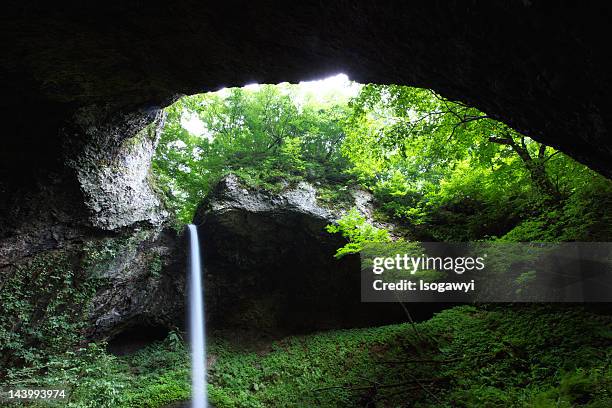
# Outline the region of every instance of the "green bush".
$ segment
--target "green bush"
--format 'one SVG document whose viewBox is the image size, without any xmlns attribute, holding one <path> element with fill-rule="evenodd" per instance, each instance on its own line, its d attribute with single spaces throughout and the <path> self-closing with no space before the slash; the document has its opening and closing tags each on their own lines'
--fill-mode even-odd
<svg viewBox="0 0 612 408">
<path fill-rule="evenodd" d="M 44 252 L 18 263 L 4 277 L 0 291 L 0 315 L 4 317 L 0 323 L 0 366 L 6 367 L 17 366 L 33 367 L 44 363 L 47 355 L 62 352 L 76 345 L 82 338 L 82 332 L 86 327 L 86 311 L 99 282 L 81 263 L 82 254 L 77 251 L 56 250 Z"/>
</svg>

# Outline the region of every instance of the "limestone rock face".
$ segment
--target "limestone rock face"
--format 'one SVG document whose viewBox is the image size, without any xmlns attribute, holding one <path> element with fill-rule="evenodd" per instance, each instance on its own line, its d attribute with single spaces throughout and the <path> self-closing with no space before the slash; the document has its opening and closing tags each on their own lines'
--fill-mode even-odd
<svg viewBox="0 0 612 408">
<path fill-rule="evenodd" d="M 323 203 L 317 198 L 317 187 L 303 180 L 294 186 L 287 186 L 281 193 L 273 193 L 265 190 L 248 188 L 236 175 L 230 174 L 219 181 L 213 192 L 197 210 L 195 222 L 199 222 L 205 219 L 210 214 L 221 214 L 239 211 L 251 213 L 268 213 L 281 215 L 293 213 L 300 214 L 322 222 L 326 225 L 339 219 L 349 208 L 356 207 L 363 216 L 370 222 L 374 224 L 382 225 L 373 219 L 374 199 L 370 192 L 356 188 L 350 190 L 351 202 L 344 202 L 331 205 Z M 392 228 L 392 225 L 385 225 L 386 228 Z"/>
<path fill-rule="evenodd" d="M 68 162 L 75 170 L 78 182 L 85 198 L 85 204 L 91 212 L 89 219 L 93 226 L 108 230 L 113 230 L 140 222 L 144 222 L 157 227 L 169 216 L 149 183 L 151 162 L 165 118 L 160 111 L 156 114 L 152 123 L 148 124 L 146 118 L 137 115 L 122 121 L 120 126 L 115 125 L 107 126 L 98 124 L 96 116 L 84 110 L 74 119 L 78 130 L 83 134 L 80 139 L 75 138 L 72 140 L 84 140 L 74 157 L 69 157 Z"/>
<path fill-rule="evenodd" d="M 164 117 L 158 110 L 128 115 L 119 115 L 113 120 L 107 120 L 110 113 L 105 108 L 95 107 L 79 111 L 61 131 L 63 140 L 61 155 L 64 164 L 39 176 L 35 187 L 17 186 L 14 195 L 0 195 L 0 279 L 7 282 L 36 259 L 46 259 L 60 254 L 67 259 L 76 282 L 93 279 L 98 281 L 98 289 L 84 318 L 90 323 L 86 333 L 89 337 L 108 338 L 132 326 L 153 326 L 169 328 L 182 325 L 183 319 L 184 275 L 182 242 L 169 226 L 168 213 L 152 186 L 150 167 Z M 48 272 L 40 267 L 31 267 L 27 275 L 36 276 Z M 61 270 L 59 265 L 48 264 L 47 268 Z M 0 190 L 5 186 L 0 182 Z"/>
<path fill-rule="evenodd" d="M 219 214 L 239 210 L 250 213 L 279 213 L 277 214 L 297 213 L 310 216 L 314 219 L 318 219 L 324 222 L 331 222 L 337 218 L 339 211 L 321 206 L 317 201 L 316 195 L 317 191 L 311 184 L 303 182 L 278 194 L 274 194 L 263 190 L 255 190 L 245 187 L 236 175 L 228 175 L 220 181 L 209 199 L 197 210 L 196 221 L 206 217 L 208 212 Z"/>
<path fill-rule="evenodd" d="M 117 247 L 114 256 L 106 263 L 96 270 L 103 282 L 92 301 L 89 313 L 90 327 L 89 336 L 97 338 L 111 338 L 120 333 L 136 327 L 150 327 L 170 329 L 184 326 L 185 271 L 185 244 L 183 235 L 177 235 L 175 231 L 168 229 L 156 229 L 154 230 L 137 230 L 134 234 L 114 243 Z"/>
<path fill-rule="evenodd" d="M 230 175 L 223 179 L 198 210 L 195 221 L 198 226 L 206 274 L 205 281 L 209 322 L 219 327 L 241 327 L 265 329 L 308 330 L 358 326 L 395 321 L 401 318 L 401 308 L 395 306 L 360 303 L 360 261 L 358 256 L 347 256 L 341 259 L 334 259 L 335 250 L 346 243 L 343 238 L 325 231 L 325 226 L 337 220 L 354 202 L 342 207 L 327 207 L 317 201 L 317 188 L 303 181 L 278 193 L 244 187 L 237 177 Z M 371 198 L 367 192 L 352 192 L 353 198 L 357 197 L 361 206 L 368 208 L 372 205 L 366 198 Z"/>
</svg>

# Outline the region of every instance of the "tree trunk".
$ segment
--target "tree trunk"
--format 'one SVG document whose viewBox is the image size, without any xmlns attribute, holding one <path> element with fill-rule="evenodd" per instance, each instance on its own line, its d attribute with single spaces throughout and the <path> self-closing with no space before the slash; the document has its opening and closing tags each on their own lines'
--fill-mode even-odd
<svg viewBox="0 0 612 408">
<path fill-rule="evenodd" d="M 537 188 L 543 193 L 555 199 L 559 197 L 559 193 L 553 184 L 550 180 L 543 164 L 538 161 L 531 160 L 530 162 L 524 162 L 530 174 L 532 181 Z"/>
<path fill-rule="evenodd" d="M 555 187 L 549 178 L 545 168 L 545 157 L 546 145 L 540 145 L 537 158 L 534 159 L 529 153 L 523 136 L 519 145 L 509 134 L 503 137 L 490 137 L 489 140 L 494 143 L 509 145 L 520 157 L 529 173 L 531 179 L 536 188 L 542 193 L 558 201 L 560 197 L 559 191 Z"/>
</svg>

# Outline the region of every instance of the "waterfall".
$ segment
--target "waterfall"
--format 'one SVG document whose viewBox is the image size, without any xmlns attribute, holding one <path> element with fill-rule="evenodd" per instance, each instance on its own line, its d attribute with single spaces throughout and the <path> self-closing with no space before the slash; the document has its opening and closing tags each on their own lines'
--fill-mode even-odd
<svg viewBox="0 0 612 408">
<path fill-rule="evenodd" d="M 189 231 L 190 252 L 189 279 L 190 279 L 189 292 L 189 309 L 190 335 L 191 351 L 192 373 L 192 408 L 207 408 L 206 371 L 206 355 L 205 332 L 204 306 L 203 297 L 201 271 L 201 262 L 197 227 L 191 224 L 187 226 Z"/>
</svg>

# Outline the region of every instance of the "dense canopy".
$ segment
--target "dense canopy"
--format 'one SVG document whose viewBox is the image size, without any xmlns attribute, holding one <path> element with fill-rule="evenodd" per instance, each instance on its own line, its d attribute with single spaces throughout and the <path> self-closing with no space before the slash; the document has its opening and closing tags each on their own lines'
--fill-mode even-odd
<svg viewBox="0 0 612 408">
<path fill-rule="evenodd" d="M 358 85 L 344 78 L 320 97 L 311 83 L 251 86 L 186 97 L 168 108 L 166 122 L 154 162 L 153 170 L 179 220 L 189 223 L 197 206 L 220 178 L 229 173 L 237 174 L 247 185 L 279 190 L 302 179 L 318 185 L 322 200 L 340 200 L 347 187 L 359 186 L 373 192 L 378 200 L 380 219 L 390 218 L 406 227 L 406 234 L 415 239 L 442 240 L 464 240 L 505 237 L 511 240 L 593 240 L 604 237 L 608 227 L 605 209 L 610 199 L 610 182 L 562 153 L 532 140 L 486 114 L 459 101 L 450 101 L 430 90 L 393 85 Z"/>
</svg>

